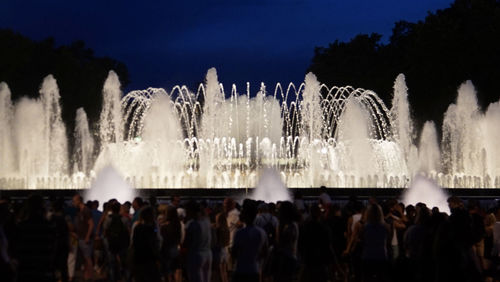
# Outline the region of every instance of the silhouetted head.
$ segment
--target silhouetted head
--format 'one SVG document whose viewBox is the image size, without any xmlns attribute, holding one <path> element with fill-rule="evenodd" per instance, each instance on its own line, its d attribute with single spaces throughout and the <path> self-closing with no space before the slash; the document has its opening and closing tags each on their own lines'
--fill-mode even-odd
<svg viewBox="0 0 500 282">
<path fill-rule="evenodd" d="M 93 202 L 92 200 L 91 209 L 96 210 L 97 210 L 99 206 L 99 202 L 98 200 L 94 200 Z"/>
<path fill-rule="evenodd" d="M 173 206 L 168 206 L 167 210 L 166 211 L 166 221 L 175 222 L 179 221 L 179 217 L 177 212 L 177 208 Z"/>
<path fill-rule="evenodd" d="M 80 208 L 83 203 L 83 199 L 81 195 L 79 194 L 75 194 L 72 199 L 72 203 L 74 207 L 79 208 Z"/>
<path fill-rule="evenodd" d="M 288 201 L 283 201 L 285 202 L 281 202 L 281 203 L 278 210 L 278 216 L 280 224 L 288 224 L 295 221 L 299 221 L 298 220 L 299 215 L 295 207 L 292 203 Z"/>
<path fill-rule="evenodd" d="M 461 199 L 455 196 L 451 196 L 453 197 L 448 198 L 448 205 L 450 209 L 450 212 L 454 213 L 453 212 L 453 211 L 459 209 L 463 209 L 464 207 L 464 205 Z"/>
<path fill-rule="evenodd" d="M 415 222 L 417 224 L 423 225 L 428 223 L 431 218 L 431 213 L 427 207 L 424 207 L 419 209 L 416 215 Z"/>
<path fill-rule="evenodd" d="M 258 205 L 258 212 L 261 213 L 268 213 L 269 211 L 268 205 L 264 202 L 260 203 Z"/>
<path fill-rule="evenodd" d="M 377 204 L 371 205 L 369 205 L 366 210 L 366 219 L 367 223 L 376 224 L 384 223 L 383 222 L 383 215 L 382 208 Z"/>
<path fill-rule="evenodd" d="M 178 206 L 179 208 L 180 204 L 181 200 L 179 196 L 172 196 L 171 201 L 171 205 L 177 208 Z"/>
<path fill-rule="evenodd" d="M 143 207 L 144 203 L 142 198 L 141 197 L 137 197 L 133 199 L 132 206 L 136 212 L 140 210 Z"/>
<path fill-rule="evenodd" d="M 153 210 L 150 206 L 146 206 L 142 208 L 141 207 L 139 215 L 139 219 L 143 224 L 152 225 L 154 224 L 154 215 Z"/>
<path fill-rule="evenodd" d="M 120 213 L 121 205 L 118 201 L 116 201 L 111 204 L 111 210 L 114 215 L 115 213 L 115 215 Z"/>
<path fill-rule="evenodd" d="M 253 225 L 255 218 L 257 214 L 257 202 L 253 200 L 247 199 L 245 199 L 243 203 L 242 212 L 241 210 L 240 219 L 248 226 L 249 226 Z"/>
<path fill-rule="evenodd" d="M 192 200 L 188 201 L 185 206 L 186 210 L 186 219 L 188 220 L 193 219 L 197 220 L 201 213 L 201 209 L 200 206 L 196 201 Z"/>
</svg>

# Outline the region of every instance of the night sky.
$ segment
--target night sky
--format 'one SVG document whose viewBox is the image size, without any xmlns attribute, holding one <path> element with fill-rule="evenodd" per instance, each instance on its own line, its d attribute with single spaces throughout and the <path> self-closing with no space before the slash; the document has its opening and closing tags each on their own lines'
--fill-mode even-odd
<svg viewBox="0 0 500 282">
<path fill-rule="evenodd" d="M 52 35 L 58 44 L 66 44 L 76 40 L 82 40 L 100 56 L 109 56 L 127 64 L 132 82 L 126 90 L 144 89 L 150 86 L 171 88 L 174 84 L 184 84 L 192 87 L 203 80 L 208 67 L 217 67 L 220 81 L 228 87 L 230 83 L 236 83 L 242 93 L 247 80 L 252 83 L 252 92 L 257 92 L 259 82 L 263 81 L 268 85 L 273 85 L 277 82 L 302 82 L 307 68 L 313 55 L 315 46 L 325 46 L 336 39 L 347 41 L 357 34 L 376 32 L 384 35 L 383 39 L 387 41 L 395 21 L 401 20 L 414 21 L 423 20 L 428 11 L 446 8 L 451 4 L 452 0 L 348 0 L 194 0 L 146 1 L 110 1 L 106 0 L 92 1 L 33 1 L 1 0 L 0 5 L 0 28 L 9 28 L 38 41 Z"/>
</svg>

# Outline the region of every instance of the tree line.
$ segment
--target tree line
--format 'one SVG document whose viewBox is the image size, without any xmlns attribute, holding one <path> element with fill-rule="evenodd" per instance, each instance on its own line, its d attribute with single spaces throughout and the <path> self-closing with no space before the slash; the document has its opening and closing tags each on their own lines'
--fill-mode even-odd
<svg viewBox="0 0 500 282">
<path fill-rule="evenodd" d="M 404 73 L 409 90 L 409 100 L 412 113 L 418 129 L 428 120 L 434 120 L 439 126 L 442 122 L 443 115 L 449 105 L 455 101 L 459 85 L 466 80 L 471 80 L 476 88 L 480 105 L 484 108 L 490 103 L 498 100 L 500 95 L 497 82 L 500 76 L 500 0 L 457 0 L 447 8 L 428 14 L 425 19 L 414 23 L 403 20 L 396 22 L 388 42 L 382 42 L 382 36 L 376 33 L 368 34 L 359 34 L 346 43 L 337 40 L 325 47 L 316 47 L 312 61 L 307 71 L 315 73 L 319 81 L 329 86 L 338 85 L 348 85 L 374 90 L 388 105 L 392 101 L 393 83 L 398 73 Z"/>
<path fill-rule="evenodd" d="M 122 63 L 112 58 L 95 56 L 93 50 L 85 46 L 84 41 L 76 41 L 68 45 L 56 46 L 54 38 L 49 38 L 39 41 L 32 40 L 20 34 L 8 29 L 0 29 L 0 81 L 6 81 L 12 93 L 12 99 L 15 100 L 23 96 L 34 97 L 39 97 L 38 91 L 45 75 L 53 74 L 57 81 L 60 91 L 62 106 L 62 117 L 67 126 L 68 135 L 72 134 L 76 112 L 79 107 L 83 107 L 88 115 L 90 124 L 95 125 L 100 113 L 102 101 L 102 88 L 109 71 L 113 70 L 119 75 L 123 89 L 130 81 L 127 67 Z"/>
</svg>

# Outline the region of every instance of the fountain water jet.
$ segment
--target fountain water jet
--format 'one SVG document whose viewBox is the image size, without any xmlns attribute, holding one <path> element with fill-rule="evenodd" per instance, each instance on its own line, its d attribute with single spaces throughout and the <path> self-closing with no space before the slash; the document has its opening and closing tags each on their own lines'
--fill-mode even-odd
<svg viewBox="0 0 500 282">
<path fill-rule="evenodd" d="M 84 110 L 78 110 L 74 132 L 75 149 L 70 161 L 64 125 L 62 124 L 59 92 L 55 79 L 50 75 L 44 79 L 40 92 L 40 99 L 22 99 L 12 105 L 8 88 L 5 83 L 0 84 L 0 135 L 0 188 L 7 189 L 31 188 L 88 188 L 98 173 L 111 164 L 134 188 L 243 188 L 256 186 L 262 169 L 269 168 L 276 170 L 287 187 L 317 187 L 321 185 L 332 187 L 406 187 L 416 174 L 424 174 L 449 187 L 500 187 L 500 163 L 495 157 L 498 153 L 494 142 L 500 134 L 495 125 L 500 121 L 500 105 L 492 104 L 484 115 L 479 109 L 473 86 L 469 81 L 460 87 L 456 103 L 450 106 L 445 116 L 442 141 L 438 143 L 437 129 L 427 122 L 421 134 L 414 133 L 408 101 L 408 91 L 403 74 L 397 77 L 394 86 L 394 99 L 390 110 L 373 91 L 350 87 L 328 87 L 319 83 L 313 74 L 306 75 L 305 82 L 297 87 L 290 83 L 287 88 L 278 83 L 272 93 L 262 83 L 256 96 L 251 95 L 249 83 L 242 94 L 233 84 L 228 93 L 218 81 L 216 69 L 209 69 L 205 82 L 194 93 L 184 86 L 175 86 L 170 92 L 155 88 L 130 92 L 122 98 L 119 79 L 111 70 L 103 88 L 103 106 L 98 126 L 89 125 Z M 417 148 L 415 138 L 421 136 Z M 98 132 L 92 132 L 89 128 L 98 128 Z"/>
<path fill-rule="evenodd" d="M 405 205 L 415 205 L 420 202 L 426 204 L 430 210 L 434 207 L 438 207 L 440 212 L 444 212 L 450 214 L 448 203 L 447 204 L 448 195 L 432 180 L 418 174 L 413 180 L 408 190 L 404 193 L 402 201 Z"/>
<path fill-rule="evenodd" d="M 92 168 L 93 163 L 94 149 L 94 140 L 91 135 L 88 122 L 87 116 L 83 108 L 78 108 L 76 114 L 74 136 L 75 140 L 74 151 L 74 164 L 75 166 L 73 170 L 76 171 L 83 172 L 84 174 L 88 174 Z"/>
<path fill-rule="evenodd" d="M 135 189 L 132 188 L 113 167 L 109 166 L 102 169 L 97 176 L 91 187 L 86 192 L 84 196 L 85 200 L 98 200 L 101 206 L 107 201 L 111 199 L 115 199 L 122 203 L 126 201 L 130 201 L 136 196 Z"/>
<path fill-rule="evenodd" d="M 274 169 L 268 168 L 264 168 L 260 173 L 260 177 L 258 183 L 253 191 L 249 197 L 251 199 L 259 201 L 263 201 L 269 203 L 276 203 L 280 201 L 291 201 L 292 197 L 289 191 L 281 179 L 279 172 Z"/>
<path fill-rule="evenodd" d="M 0 175 L 7 175 L 12 172 L 14 165 L 12 145 L 12 129 L 13 107 L 11 100 L 11 94 L 10 90 L 8 86 L 5 82 L 0 82 L 0 161 Z"/>
</svg>

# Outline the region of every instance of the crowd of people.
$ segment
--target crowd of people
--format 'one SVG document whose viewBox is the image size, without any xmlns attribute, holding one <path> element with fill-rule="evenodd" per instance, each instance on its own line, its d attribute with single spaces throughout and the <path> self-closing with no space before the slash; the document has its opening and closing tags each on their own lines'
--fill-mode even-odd
<svg viewBox="0 0 500 282">
<path fill-rule="evenodd" d="M 374 198 L 361 201 L 352 196 L 347 202 L 333 201 L 325 189 L 318 199 L 303 200 L 300 195 L 295 195 L 295 200 L 272 203 L 247 199 L 240 203 L 231 198 L 213 202 L 185 200 L 175 197 L 163 202 L 150 197 L 147 201 L 138 196 L 130 203 L 110 199 L 100 210 L 98 201 L 84 201 L 80 195 L 74 195 L 71 202 L 60 199 L 45 199 L 39 195 L 33 195 L 24 201 L 0 199 L 0 276 L 2 281 L 183 281 L 420 281 L 500 281 L 500 209 L 495 205 L 483 208 L 476 199 L 465 202 L 456 197 L 449 198 L 450 215 L 421 203 L 406 206 L 394 199 L 378 200 Z"/>
</svg>

